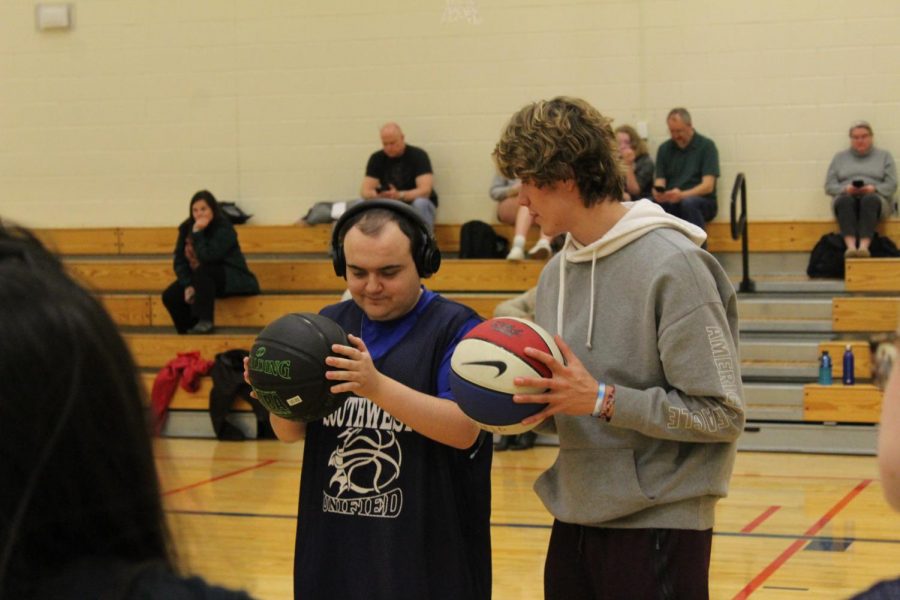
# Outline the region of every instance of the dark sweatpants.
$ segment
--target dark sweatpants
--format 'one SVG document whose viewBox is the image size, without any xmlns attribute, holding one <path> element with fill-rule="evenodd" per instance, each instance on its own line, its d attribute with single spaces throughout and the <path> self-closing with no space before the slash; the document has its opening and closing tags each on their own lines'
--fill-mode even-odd
<svg viewBox="0 0 900 600">
<path fill-rule="evenodd" d="M 868 194 L 860 196 L 853 196 L 849 194 L 841 194 L 835 198 L 833 205 L 834 211 L 838 221 L 841 235 L 845 237 L 852 236 L 858 238 L 872 238 L 882 211 L 882 200 L 878 194 Z"/>
<path fill-rule="evenodd" d="M 717 213 L 717 201 L 710 198 L 701 196 L 690 196 L 678 202 L 659 202 L 660 206 L 668 213 L 687 221 L 705 230 L 706 223 L 714 219 Z"/>
<path fill-rule="evenodd" d="M 712 530 L 654 529 L 618 529 L 589 527 L 565 523 L 554 520 L 545 568 L 545 600 L 708 600 L 708 582 L 712 535 Z"/>
<path fill-rule="evenodd" d="M 162 300 L 170 315 L 178 333 L 184 333 L 199 321 L 203 320 L 214 322 L 214 306 L 215 298 L 223 296 L 225 291 L 225 267 L 220 264 L 202 265 L 193 271 L 192 284 L 195 290 L 194 302 L 190 305 L 184 301 L 184 287 L 177 281 L 172 283 L 162 294 Z"/>
</svg>

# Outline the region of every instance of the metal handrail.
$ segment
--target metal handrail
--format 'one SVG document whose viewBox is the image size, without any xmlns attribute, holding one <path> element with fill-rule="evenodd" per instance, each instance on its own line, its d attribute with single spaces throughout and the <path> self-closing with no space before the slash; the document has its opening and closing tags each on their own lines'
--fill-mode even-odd
<svg viewBox="0 0 900 600">
<path fill-rule="evenodd" d="M 749 246 L 748 235 L 746 178 L 743 173 L 737 173 L 731 195 L 731 235 L 733 240 L 742 239 L 742 260 L 743 276 L 739 288 L 739 292 L 755 292 L 755 284 L 749 276 Z M 741 210 L 740 218 L 736 218 L 736 207 L 738 196 L 740 196 Z"/>
</svg>

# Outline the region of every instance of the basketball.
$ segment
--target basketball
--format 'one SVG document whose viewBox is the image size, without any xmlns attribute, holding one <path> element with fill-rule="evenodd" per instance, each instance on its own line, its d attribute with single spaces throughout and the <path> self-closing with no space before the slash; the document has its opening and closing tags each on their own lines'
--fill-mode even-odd
<svg viewBox="0 0 900 600">
<path fill-rule="evenodd" d="M 552 377 L 551 370 L 539 361 L 525 355 L 524 348 L 531 347 L 552 355 L 559 363 L 564 363 L 561 352 L 550 334 L 536 324 L 523 319 L 507 317 L 489 319 L 473 328 L 458 344 L 451 358 L 450 385 L 459 407 L 484 430 L 505 435 L 524 433 L 535 426 L 522 426 L 521 420 L 542 410 L 546 404 L 517 404 L 511 399 L 514 394 L 538 394 L 544 392 L 544 388 L 514 386 L 513 380 L 518 377 Z"/>
<path fill-rule="evenodd" d="M 325 372 L 333 369 L 325 364 L 326 357 L 333 355 L 331 348 L 332 344 L 350 345 L 345 332 L 338 324 L 326 317 L 311 313 L 292 313 L 283 316 L 266 326 L 257 337 L 250 351 L 249 379 L 259 401 L 268 410 L 277 416 L 292 420 L 308 422 L 323 418 L 339 408 L 350 394 L 332 394 L 328 388 L 338 383 L 325 379 Z"/>
</svg>

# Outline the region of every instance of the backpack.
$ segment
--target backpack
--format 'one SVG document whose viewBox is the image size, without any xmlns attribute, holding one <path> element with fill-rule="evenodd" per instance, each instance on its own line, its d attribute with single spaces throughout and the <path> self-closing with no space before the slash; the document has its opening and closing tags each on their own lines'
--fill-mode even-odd
<svg viewBox="0 0 900 600">
<path fill-rule="evenodd" d="M 812 278 L 843 278 L 845 273 L 845 262 L 844 253 L 847 247 L 842 237 L 836 233 L 830 233 L 822 236 L 812 250 L 807 270 L 808 276 Z"/>
<path fill-rule="evenodd" d="M 243 224 L 253 216 L 243 212 L 241 208 L 237 206 L 235 202 L 226 201 L 218 202 L 219 209 L 226 218 L 234 224 Z"/>
<path fill-rule="evenodd" d="M 489 224 L 481 221 L 474 220 L 463 224 L 460 231 L 460 237 L 459 258 L 467 259 L 484 258 L 503 258 L 509 253 L 509 240 L 497 234 Z"/>
<path fill-rule="evenodd" d="M 891 238 L 884 236 L 879 236 L 876 232 L 873 236 L 869 249 L 872 257 L 900 257 L 900 251 Z"/>
<path fill-rule="evenodd" d="M 249 355 L 249 351 L 242 349 L 233 349 L 215 355 L 215 359 L 210 372 L 214 384 L 209 395 L 209 410 L 214 432 L 219 440 L 242 441 L 245 437 L 242 431 L 228 421 L 227 417 L 235 400 L 241 398 L 250 403 L 257 420 L 257 439 L 275 439 L 275 434 L 270 425 L 268 411 L 254 398 L 250 396 L 251 387 L 243 380 L 243 359 Z"/>
</svg>

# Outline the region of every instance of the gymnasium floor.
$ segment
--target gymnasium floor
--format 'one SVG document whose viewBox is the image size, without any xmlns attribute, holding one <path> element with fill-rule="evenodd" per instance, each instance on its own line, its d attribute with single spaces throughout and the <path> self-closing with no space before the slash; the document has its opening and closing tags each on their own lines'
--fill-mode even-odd
<svg viewBox="0 0 900 600">
<path fill-rule="evenodd" d="M 861 457 L 739 452 L 729 497 L 719 503 L 711 566 L 711 598 L 798 599 L 845 598 L 880 579 L 900 576 L 900 515 L 893 513 L 883 500 L 874 457 Z M 170 520 L 183 563 L 188 569 L 224 586 L 242 587 L 261 600 L 278 600 L 291 598 L 292 553 L 302 445 L 273 442 L 222 443 L 208 440 L 162 439 L 156 441 L 156 454 Z M 551 520 L 530 488 L 535 477 L 555 459 L 556 448 L 540 447 L 530 451 L 497 453 L 494 458 L 492 533 L 495 600 L 542 599 L 542 565 Z"/>
</svg>

